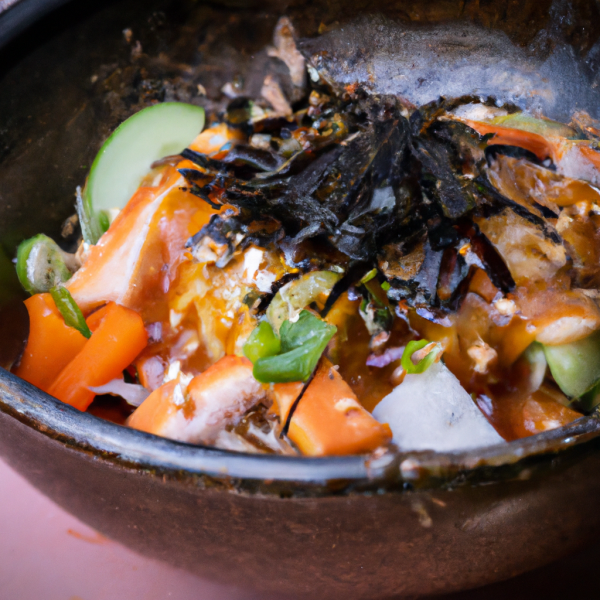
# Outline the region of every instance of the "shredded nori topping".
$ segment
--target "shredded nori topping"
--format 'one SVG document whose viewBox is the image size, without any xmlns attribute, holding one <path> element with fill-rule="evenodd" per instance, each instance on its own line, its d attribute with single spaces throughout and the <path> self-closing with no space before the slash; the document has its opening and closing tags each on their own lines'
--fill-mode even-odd
<svg viewBox="0 0 600 600">
<path fill-rule="evenodd" d="M 475 225 L 473 217 L 491 215 L 508 208 L 535 225 L 544 236 L 560 244 L 560 236 L 546 218 L 556 216 L 549 210 L 529 209 L 503 196 L 489 181 L 484 168 L 501 153 L 540 163 L 526 151 L 497 145 L 487 146 L 488 136 L 481 136 L 463 123 L 438 118 L 462 103 L 482 102 L 479 98 L 442 99 L 409 114 L 396 97 L 357 95 L 339 98 L 314 90 L 312 103 L 297 103 L 294 118 L 269 119 L 251 123 L 249 104 L 237 99 L 224 118 L 249 134 L 269 132 L 270 145 L 259 149 L 248 145 L 236 145 L 220 160 L 186 149 L 181 155 L 195 163 L 200 169 L 181 169 L 191 191 L 214 207 L 225 205 L 235 208 L 222 211 L 187 242 L 192 249 L 207 236 L 228 247 L 219 259 L 218 266 L 225 266 L 232 254 L 253 244 L 263 247 L 275 246 L 283 253 L 288 264 L 303 271 L 331 266 L 342 267 L 346 273 L 334 288 L 322 313 L 326 315 L 336 299 L 370 270 L 381 265 L 390 244 L 396 248 L 398 261 L 409 254 L 417 242 L 422 244 L 422 259 L 416 271 L 383 270 L 389 300 L 407 302 L 434 320 L 443 318 L 445 312 L 458 308 L 474 272 L 457 250 L 466 239 L 493 283 L 505 293 L 514 289 L 515 283 L 501 255 Z M 257 306 L 263 311 L 271 295 L 265 295 Z M 483 103 L 493 105 L 493 98 Z"/>
</svg>

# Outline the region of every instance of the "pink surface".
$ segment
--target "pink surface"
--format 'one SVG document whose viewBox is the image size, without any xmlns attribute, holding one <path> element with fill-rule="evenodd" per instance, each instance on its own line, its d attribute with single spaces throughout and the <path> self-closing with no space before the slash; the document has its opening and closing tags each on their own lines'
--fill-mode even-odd
<svg viewBox="0 0 600 600">
<path fill-rule="evenodd" d="M 284 596 L 274 598 L 217 585 L 139 555 L 105 538 L 61 509 L 42 495 L 0 460 L 0 600 L 259 600 L 289 600 Z M 600 557 L 600 545 L 580 552 L 557 563 L 518 578 L 482 589 L 443 597 L 447 600 L 534 600 L 538 598 L 552 600 L 600 598 L 600 588 L 596 575 Z"/>
<path fill-rule="evenodd" d="M 209 583 L 189 574 L 142 557 L 118 544 L 107 539 L 61 509 L 41 494 L 0 460 L 0 600 L 250 600 L 258 600 L 257 595 Z"/>
</svg>

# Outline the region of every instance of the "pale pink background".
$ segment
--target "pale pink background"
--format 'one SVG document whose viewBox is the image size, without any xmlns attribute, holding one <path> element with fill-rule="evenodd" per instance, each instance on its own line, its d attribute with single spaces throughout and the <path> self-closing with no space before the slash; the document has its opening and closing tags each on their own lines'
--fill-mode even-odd
<svg viewBox="0 0 600 600">
<path fill-rule="evenodd" d="M 106 539 L 78 520 L 66 513 L 38 492 L 0 460 L 0 600 L 258 600 L 258 595 L 216 585 L 155 561 L 144 558 L 114 542 Z"/>
<path fill-rule="evenodd" d="M 107 539 L 65 512 L 43 496 L 0 460 L 0 600 L 293 600 L 284 596 L 267 598 L 263 595 L 217 585 L 152 560 L 146 559 Z M 445 600 L 572 600 L 600 598 L 600 584 L 597 579 L 600 551 L 600 542 L 597 547 L 585 550 L 550 566 L 512 580 L 482 589 L 444 597 Z"/>
</svg>

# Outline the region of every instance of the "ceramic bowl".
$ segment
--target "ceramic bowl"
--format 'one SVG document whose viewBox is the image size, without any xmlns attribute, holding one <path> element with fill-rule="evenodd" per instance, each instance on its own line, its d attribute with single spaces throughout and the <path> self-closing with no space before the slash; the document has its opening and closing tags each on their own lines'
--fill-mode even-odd
<svg viewBox="0 0 600 600">
<path fill-rule="evenodd" d="M 139 552 L 217 581 L 289 597 L 358 599 L 424 595 L 471 588 L 510 577 L 563 556 L 600 534 L 600 422 L 594 415 L 581 418 L 567 427 L 477 452 L 454 454 L 388 452 L 382 455 L 314 459 L 242 454 L 173 442 L 130 429 L 74 410 L 3 370 L 0 374 L 0 454 L 41 491 L 95 529 Z M 264 46 L 279 13 L 293 14 L 303 35 L 315 36 L 322 22 L 336 28 L 368 11 L 386 15 L 387 22 L 484 28 L 501 33 L 523 54 L 538 62 L 559 46 L 573 57 L 578 73 L 593 82 L 596 74 L 598 6 L 594 3 L 496 3 L 492 7 L 440 1 L 422 6 L 416 2 L 354 4 L 241 6 L 130 0 L 118 4 L 73 2 L 30 24 L 58 2 L 20 0 L 0 6 L 0 41 L 7 43 L 0 52 L 0 238 L 3 246 L 0 327 L 3 337 L 2 362 L 7 367 L 26 334 L 26 324 L 9 262 L 20 239 L 41 231 L 58 237 L 61 221 L 72 212 L 74 187 L 80 184 L 104 136 L 126 115 L 154 100 L 174 98 L 203 103 L 193 91 L 201 79 L 209 94 L 242 70 L 249 56 Z M 129 27 L 133 33 L 133 46 L 121 33 Z M 135 54 L 138 39 L 143 52 Z"/>
</svg>

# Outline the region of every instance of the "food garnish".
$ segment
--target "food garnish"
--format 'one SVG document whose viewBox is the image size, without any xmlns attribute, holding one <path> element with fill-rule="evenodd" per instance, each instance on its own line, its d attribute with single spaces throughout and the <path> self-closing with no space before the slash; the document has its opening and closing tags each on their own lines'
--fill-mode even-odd
<svg viewBox="0 0 600 600">
<path fill-rule="evenodd" d="M 31 294 L 47 292 L 52 288 L 64 283 L 71 277 L 72 273 L 67 265 L 67 261 L 71 257 L 60 248 L 56 242 L 44 234 L 39 234 L 22 242 L 17 249 L 16 268 L 19 280 L 24 289 Z M 71 258 L 71 264 L 74 271 L 76 267 Z"/>
<path fill-rule="evenodd" d="M 358 85 L 340 85 L 313 63 L 306 78 L 305 59 L 288 35 L 283 46 L 277 28 L 274 42 L 278 57 L 290 72 L 291 97 L 271 73 L 265 76 L 261 98 L 233 98 L 225 110 L 211 113 L 205 130 L 203 108 L 177 103 L 154 104 L 126 120 L 104 144 L 76 201 L 82 239 L 77 254 L 68 254 L 43 234 L 20 244 L 16 271 L 29 297 L 30 335 L 17 374 L 68 404 L 93 413 L 106 393 L 123 395 L 122 423 L 158 436 L 237 451 L 317 456 L 368 453 L 395 443 L 401 450 L 459 451 L 502 443 L 568 424 L 600 404 L 600 146 L 588 127 L 551 121 L 490 97 L 442 98 L 418 108 L 392 95 L 375 95 Z"/>
<path fill-rule="evenodd" d="M 107 211 L 111 209 L 122 209 L 136 190 L 154 162 L 171 155 L 175 155 L 190 144 L 204 125 L 205 115 L 203 108 L 188 104 L 173 102 L 166 102 L 147 107 L 123 122 L 107 139 L 98 153 L 91 167 L 87 182 L 82 194 L 81 207 L 78 212 L 81 220 L 84 213 L 91 229 L 89 243 L 96 243 L 100 236 L 108 227 L 108 218 Z"/>
<path fill-rule="evenodd" d="M 81 311 L 67 289 L 62 286 L 58 285 L 50 288 L 50 294 L 56 306 L 63 318 L 66 325 L 72 327 L 81 333 L 84 337 L 89 339 L 91 336 L 91 332 Z"/>
</svg>

